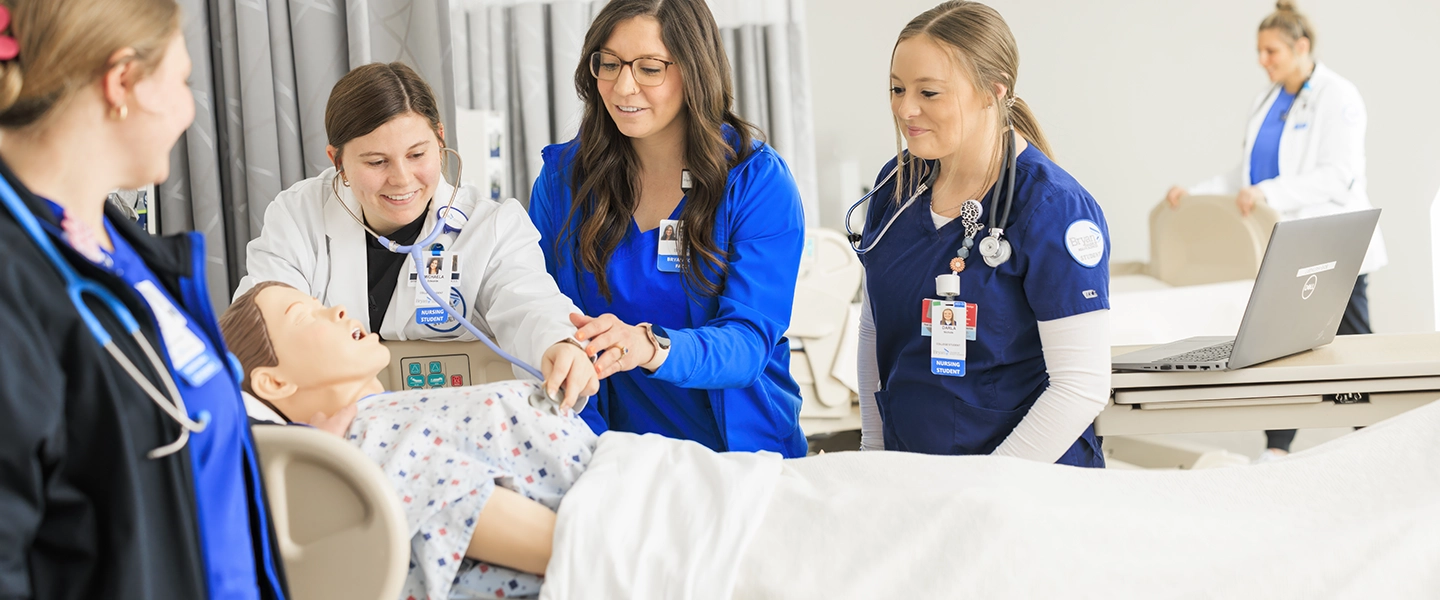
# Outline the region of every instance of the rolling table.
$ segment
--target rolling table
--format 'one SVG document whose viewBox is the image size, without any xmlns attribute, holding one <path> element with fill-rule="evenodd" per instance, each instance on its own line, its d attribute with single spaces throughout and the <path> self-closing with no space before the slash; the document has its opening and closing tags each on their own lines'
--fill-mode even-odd
<svg viewBox="0 0 1440 600">
<path fill-rule="evenodd" d="M 1341 336 L 1320 348 L 1235 371 L 1117 372 L 1112 375 L 1112 398 L 1095 423 L 1098 436 L 1361 426 L 1370 425 L 1440 398 L 1440 333 Z M 1114 348 L 1112 356 L 1144 348 L 1133 346 Z"/>
</svg>

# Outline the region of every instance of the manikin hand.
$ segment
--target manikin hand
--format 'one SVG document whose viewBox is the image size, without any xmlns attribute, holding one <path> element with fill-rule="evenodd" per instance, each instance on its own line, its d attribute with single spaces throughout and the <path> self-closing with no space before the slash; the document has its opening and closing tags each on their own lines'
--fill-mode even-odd
<svg viewBox="0 0 1440 600">
<path fill-rule="evenodd" d="M 541 371 L 546 375 L 545 388 L 550 398 L 555 398 L 561 386 L 564 386 L 564 398 L 560 400 L 563 408 L 571 410 L 580 398 L 586 398 L 598 392 L 599 378 L 586 353 L 577 346 L 567 341 L 562 341 L 551 346 L 545 353 L 542 359 Z"/>
<path fill-rule="evenodd" d="M 316 413 L 307 424 L 319 429 L 343 438 L 348 430 L 357 413 L 356 404 L 352 403 L 337 411 L 333 416 L 327 416 L 322 413 Z"/>
</svg>

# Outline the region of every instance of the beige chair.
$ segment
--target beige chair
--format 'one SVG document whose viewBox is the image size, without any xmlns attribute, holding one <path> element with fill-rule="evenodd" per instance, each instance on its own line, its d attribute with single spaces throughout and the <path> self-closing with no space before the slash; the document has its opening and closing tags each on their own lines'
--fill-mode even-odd
<svg viewBox="0 0 1440 600">
<path fill-rule="evenodd" d="M 1255 278 L 1273 227 L 1278 220 L 1277 211 L 1265 204 L 1258 204 L 1247 218 L 1241 215 L 1233 196 L 1191 196 L 1184 199 L 1178 208 L 1172 209 L 1163 199 L 1149 214 L 1150 260 L 1142 272 L 1171 286 L 1185 286 Z M 1123 268 L 1112 269 L 1112 275 L 1126 274 Z"/>
<path fill-rule="evenodd" d="M 812 251 L 803 262 L 795 293 L 790 326 L 785 335 L 792 340 L 791 373 L 801 388 L 802 401 L 801 416 L 805 418 L 841 418 L 850 414 L 854 396 L 849 387 L 833 375 L 851 307 L 860 285 L 864 269 L 843 234 L 832 230 L 820 228 L 811 234 Z"/>
<path fill-rule="evenodd" d="M 410 554 L 408 530 L 396 493 L 378 466 L 355 448 L 332 435 L 306 426 L 254 426 L 254 430 L 278 544 L 292 595 L 296 600 L 395 600 L 406 578 Z"/>
</svg>

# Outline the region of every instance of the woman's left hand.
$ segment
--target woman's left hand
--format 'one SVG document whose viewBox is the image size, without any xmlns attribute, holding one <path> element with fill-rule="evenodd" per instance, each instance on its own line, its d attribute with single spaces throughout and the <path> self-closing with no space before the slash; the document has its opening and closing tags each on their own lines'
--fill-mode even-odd
<svg viewBox="0 0 1440 600">
<path fill-rule="evenodd" d="M 1248 217 L 1253 210 L 1254 206 L 1265 199 L 1263 192 L 1256 186 L 1248 186 L 1241 189 L 1236 198 L 1237 206 L 1243 216 Z"/>
<path fill-rule="evenodd" d="M 591 356 L 600 355 L 594 364 L 598 377 L 603 379 L 617 372 L 627 371 L 648 363 L 653 359 L 656 351 L 644 329 L 624 323 L 612 314 L 606 313 L 596 318 L 578 314 L 570 314 L 570 321 L 577 327 L 576 338 L 586 345 L 585 353 Z"/>
</svg>

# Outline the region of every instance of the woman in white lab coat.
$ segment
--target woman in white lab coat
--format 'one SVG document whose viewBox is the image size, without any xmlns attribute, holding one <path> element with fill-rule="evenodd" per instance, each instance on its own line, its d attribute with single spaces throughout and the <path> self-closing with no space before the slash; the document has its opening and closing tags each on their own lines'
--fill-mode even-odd
<svg viewBox="0 0 1440 600">
<path fill-rule="evenodd" d="M 1313 59 L 1314 31 L 1308 19 L 1288 0 L 1279 0 L 1275 11 L 1263 20 L 1258 31 L 1258 59 L 1272 83 L 1257 99 L 1247 127 L 1241 163 L 1232 171 L 1188 188 L 1172 187 L 1166 196 L 1171 206 L 1178 206 L 1188 194 L 1236 194 L 1239 211 L 1247 216 L 1256 203 L 1265 201 L 1285 220 L 1320 216 L 1372 208 L 1366 192 L 1365 134 L 1367 117 L 1363 100 L 1354 84 Z M 1366 276 L 1388 262 L 1379 229 L 1376 230 L 1338 331 L 1339 335 L 1370 333 Z M 1287 454 L 1295 430 L 1267 431 L 1267 450 L 1260 458 L 1264 460 Z"/>
<path fill-rule="evenodd" d="M 437 225 L 445 229 L 431 248 L 423 273 L 433 288 L 509 353 L 542 370 L 551 393 L 564 384 L 566 406 L 597 392 L 597 373 L 577 341 L 568 315 L 579 312 L 546 272 L 538 234 L 523 207 L 513 200 L 501 203 L 486 197 L 477 186 L 462 183 L 458 191 L 443 179 L 444 132 L 431 88 L 412 70 L 400 62 L 359 66 L 336 82 L 326 109 L 327 154 L 335 166 L 284 191 L 267 208 L 263 231 L 247 248 L 247 273 L 236 291 L 237 296 L 262 281 L 281 281 L 310 294 L 327 304 L 369 309 L 350 316 L 387 340 L 473 341 L 473 337 L 425 295 L 410 257 L 391 252 L 377 241 L 376 233 L 404 246 L 425 238 Z M 443 220 L 437 216 L 454 194 L 454 210 Z"/>
</svg>

